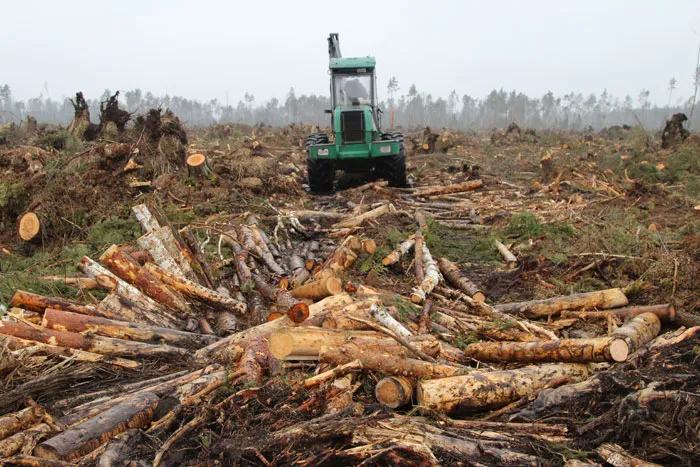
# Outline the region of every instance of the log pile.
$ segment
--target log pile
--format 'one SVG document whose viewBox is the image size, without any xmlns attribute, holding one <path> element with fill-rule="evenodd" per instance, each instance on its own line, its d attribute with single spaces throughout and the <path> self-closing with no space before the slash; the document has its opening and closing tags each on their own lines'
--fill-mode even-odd
<svg viewBox="0 0 700 467">
<path fill-rule="evenodd" d="M 386 215 L 397 215 L 394 205 L 385 203 L 345 216 L 324 216 L 334 222 L 327 235 L 340 241 L 316 240 L 306 235 L 298 213 L 277 217 L 274 231 L 252 216 L 210 229 L 220 236 L 217 254 L 229 247 L 227 262 L 214 266 L 215 254 L 201 246 L 194 225 L 177 231 L 154 206 L 138 205 L 132 209 L 144 232 L 135 243 L 149 254 L 139 257 L 113 244 L 96 260 L 84 256 L 79 268 L 107 294 L 89 305 L 18 290 L 0 324 L 1 375 L 11 373 L 19 365 L 56 359 L 135 373 L 156 365 L 174 369 L 167 374 L 80 395 L 49 398 L 39 403 L 25 397 L 23 407 L 8 413 L 0 396 L 0 456 L 21 465 L 63 465 L 71 463 L 106 465 L 139 458 L 134 445 L 144 435 L 156 444 L 152 465 L 172 465 L 183 461 L 180 446 L 214 435 L 213 426 L 229 434 L 216 448 L 225 463 L 268 463 L 276 451 L 278 463 L 373 463 L 372 459 L 404 464 L 439 465 L 444 458 L 455 458 L 482 465 L 541 465 L 534 444 L 574 443 L 574 434 L 558 423 L 492 421 L 530 404 L 546 405 L 602 385 L 601 375 L 637 359 L 698 340 L 699 327 L 659 336 L 663 324 L 673 326 L 677 314 L 674 306 L 630 307 L 623 290 L 613 289 L 529 302 L 489 304 L 485 293 L 459 264 L 432 254 L 426 241 L 429 225 L 420 211 L 415 217 L 417 230 L 387 255 L 373 239 L 362 237 L 361 225 Z M 357 260 L 372 257 L 391 268 L 413 249 L 414 289 L 406 296 L 375 287 L 353 283 L 350 275 Z M 254 415 L 270 429 L 255 450 L 239 448 L 233 421 Z M 586 337 L 568 337 L 562 331 L 570 321 L 602 315 L 613 324 L 607 333 Z M 449 194 L 478 187 L 469 182 L 443 188 L 429 188 L 414 194 L 420 197 Z M 292 454 L 298 442 L 331 446 L 320 459 L 311 452 Z M 369 396 L 387 409 L 364 411 L 358 401 Z M 638 396 L 646 405 L 669 396 L 654 392 Z M 617 453 L 609 444 L 597 451 L 608 461 Z M 477 336 L 479 341 L 464 345 L 465 335 Z M 441 420 L 437 426 L 423 416 Z M 278 377 L 287 378 L 284 390 Z"/>
</svg>

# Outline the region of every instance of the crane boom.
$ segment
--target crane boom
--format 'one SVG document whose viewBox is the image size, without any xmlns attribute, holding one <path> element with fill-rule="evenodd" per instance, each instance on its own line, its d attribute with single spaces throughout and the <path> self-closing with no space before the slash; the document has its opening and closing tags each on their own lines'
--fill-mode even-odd
<svg viewBox="0 0 700 467">
<path fill-rule="evenodd" d="M 328 38 L 328 42 L 329 58 L 341 58 L 342 56 L 339 43 L 339 37 L 338 33 L 330 33 Z"/>
</svg>

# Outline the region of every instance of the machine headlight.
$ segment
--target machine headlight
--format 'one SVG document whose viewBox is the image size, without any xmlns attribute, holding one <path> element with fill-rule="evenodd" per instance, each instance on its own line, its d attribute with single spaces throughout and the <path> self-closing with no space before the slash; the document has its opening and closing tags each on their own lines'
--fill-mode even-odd
<svg viewBox="0 0 700 467">
<path fill-rule="evenodd" d="M 385 154 L 387 154 L 391 152 L 391 146 L 389 145 L 384 145 L 380 146 L 380 153 Z"/>
<path fill-rule="evenodd" d="M 319 148 L 317 151 L 318 156 L 328 156 L 329 154 L 329 149 L 327 148 Z"/>
</svg>

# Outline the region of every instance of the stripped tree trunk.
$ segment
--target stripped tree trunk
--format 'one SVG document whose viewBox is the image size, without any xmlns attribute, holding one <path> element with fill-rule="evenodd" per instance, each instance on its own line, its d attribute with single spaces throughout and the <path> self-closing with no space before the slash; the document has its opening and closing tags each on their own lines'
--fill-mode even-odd
<svg viewBox="0 0 700 467">
<path fill-rule="evenodd" d="M 628 301 L 622 290 L 618 288 L 553 298 L 528 302 L 510 303 L 496 305 L 494 308 L 498 311 L 511 314 L 518 314 L 530 319 L 534 319 L 546 317 L 558 314 L 563 310 L 568 310 L 586 308 L 591 308 L 606 309 L 619 307 L 628 305 Z"/>
</svg>

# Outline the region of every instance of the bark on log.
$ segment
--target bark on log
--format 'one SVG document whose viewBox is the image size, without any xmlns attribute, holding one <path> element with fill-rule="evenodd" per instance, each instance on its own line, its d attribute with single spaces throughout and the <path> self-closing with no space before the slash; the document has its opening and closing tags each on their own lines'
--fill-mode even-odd
<svg viewBox="0 0 700 467">
<path fill-rule="evenodd" d="M 9 302 L 9 306 L 20 308 L 39 313 L 43 313 L 45 309 L 49 308 L 62 310 L 87 315 L 98 315 L 98 309 L 93 305 L 80 305 L 65 299 L 59 298 L 51 298 L 20 290 L 17 290 Z"/>
<path fill-rule="evenodd" d="M 416 283 L 421 284 L 425 278 L 425 271 L 423 251 L 424 241 L 423 234 L 419 231 L 414 234 L 415 241 L 414 250 L 414 272 L 416 279 Z"/>
<path fill-rule="evenodd" d="M 292 255 L 290 258 L 290 266 L 291 270 L 290 281 L 290 285 L 293 289 L 303 284 L 308 280 L 310 276 L 309 272 L 306 268 L 305 261 L 303 257 L 299 255 Z"/>
<path fill-rule="evenodd" d="M 117 276 L 127 282 L 133 285 L 157 302 L 175 311 L 185 314 L 191 314 L 190 306 L 180 297 L 176 295 L 162 282 L 150 273 L 135 260 L 118 249 L 117 245 L 113 245 L 100 257 L 100 261 L 112 272 Z"/>
<path fill-rule="evenodd" d="M 612 336 L 624 339 L 628 346 L 629 354 L 633 353 L 659 334 L 661 327 L 661 323 L 657 315 L 652 313 L 645 313 L 635 317 L 613 332 Z"/>
<path fill-rule="evenodd" d="M 517 264 L 517 257 L 510 252 L 510 251 L 504 244 L 497 240 L 495 240 L 494 243 L 507 264 L 509 268 L 514 268 Z"/>
<path fill-rule="evenodd" d="M 249 225 L 247 227 L 251 232 L 261 258 L 270 270 L 275 274 L 279 276 L 284 276 L 286 273 L 285 269 L 275 260 L 274 255 L 270 249 L 261 231 L 257 225 Z"/>
<path fill-rule="evenodd" d="M 545 387 L 554 381 L 565 379 L 572 382 L 581 381 L 588 376 L 589 371 L 587 365 L 575 364 L 552 364 L 537 366 L 529 366 L 512 370 L 506 370 L 483 372 L 476 372 L 466 375 L 447 378 L 422 381 L 417 384 L 417 400 L 419 405 L 426 409 L 451 415 L 461 415 L 489 409 L 498 408 Z"/>
<path fill-rule="evenodd" d="M 161 227 L 158 221 L 152 214 L 146 204 L 140 204 L 132 207 L 132 211 L 138 221 L 141 225 L 143 229 L 146 233 Z"/>
<path fill-rule="evenodd" d="M 396 208 L 390 203 L 384 204 L 372 210 L 355 217 L 337 223 L 332 226 L 333 229 L 351 228 L 360 226 L 365 220 L 374 219 L 382 215 L 396 212 Z"/>
<path fill-rule="evenodd" d="M 242 314 L 245 313 L 246 307 L 244 303 L 229 297 L 224 296 L 215 291 L 186 278 L 174 275 L 153 263 L 147 263 L 144 268 L 151 274 L 166 284 L 185 295 L 205 302 L 219 309 Z"/>
<path fill-rule="evenodd" d="M 179 231 L 179 233 L 186 246 L 192 254 L 193 261 L 191 261 L 192 268 L 202 284 L 210 288 L 214 288 L 215 285 L 213 273 L 204 253 L 201 248 L 199 242 L 194 234 L 187 225 Z"/>
<path fill-rule="evenodd" d="M 361 362 L 357 361 L 353 361 L 346 364 L 335 367 L 327 371 L 306 379 L 304 383 L 305 388 L 311 388 L 352 372 L 361 370 L 362 368 Z"/>
<path fill-rule="evenodd" d="M 417 224 L 418 224 L 420 231 L 424 233 L 429 231 L 429 227 L 426 220 L 425 213 L 419 209 L 417 211 L 416 209 L 414 216 Z"/>
<path fill-rule="evenodd" d="M 165 327 L 178 327 L 180 324 L 180 320 L 162 307 L 152 299 L 144 294 L 135 287 L 129 284 L 115 275 L 99 264 L 86 256 L 84 256 L 79 264 L 79 268 L 86 274 L 95 278 L 102 285 L 108 288 L 121 297 L 133 307 L 138 308 L 141 313 L 155 324 Z"/>
<path fill-rule="evenodd" d="M 370 306 L 370 314 L 379 322 L 392 332 L 400 337 L 409 337 L 414 334 L 389 314 L 386 308 L 375 303 Z"/>
<path fill-rule="evenodd" d="M 631 306 L 604 311 L 571 311 L 565 310 L 561 312 L 561 318 L 575 318 L 579 319 L 596 318 L 607 318 L 612 315 L 623 321 L 629 318 L 637 316 L 644 313 L 654 313 L 661 321 L 668 322 L 674 322 L 677 317 L 677 312 L 674 304 L 661 304 L 659 305 L 637 306 Z"/>
<path fill-rule="evenodd" d="M 187 350 L 175 347 L 163 345 L 154 345 L 107 337 L 86 335 L 77 333 L 35 327 L 19 322 L 0 321 L 0 333 L 22 339 L 31 340 L 50 345 L 54 345 L 92 352 L 104 355 L 135 357 L 139 358 L 148 357 L 178 356 L 184 358 L 190 354 Z"/>
<path fill-rule="evenodd" d="M 431 363 L 416 359 L 401 357 L 393 354 L 376 352 L 365 352 L 362 348 L 352 345 L 343 345 L 336 347 L 323 347 L 319 354 L 319 360 L 324 363 L 331 363 L 335 365 L 342 365 L 358 359 L 361 363 L 364 369 L 381 372 L 392 375 L 397 375 L 421 379 L 434 379 L 466 374 L 473 370 L 467 368 Z"/>
<path fill-rule="evenodd" d="M 414 248 L 415 244 L 415 236 L 413 235 L 406 240 L 398 245 L 395 250 L 388 254 L 382 261 L 383 265 L 388 266 L 397 263 L 401 258 L 405 254 L 412 248 Z"/>
<path fill-rule="evenodd" d="M 257 274 L 253 274 L 253 280 L 258 291 L 269 300 L 274 301 L 278 307 L 278 311 L 287 315 L 292 322 L 296 323 L 300 323 L 307 319 L 309 315 L 309 306 L 292 296 L 290 292 L 271 285 L 266 282 L 263 277 Z"/>
<path fill-rule="evenodd" d="M 401 376 L 390 376 L 384 378 L 378 382 L 375 388 L 375 396 L 378 402 L 392 409 L 396 409 L 407 405 L 411 402 L 416 385 L 415 380 Z"/>
<path fill-rule="evenodd" d="M 92 290 L 97 289 L 101 287 L 94 279 L 82 276 L 67 276 L 49 275 L 40 277 L 41 280 L 47 281 L 51 281 L 60 282 L 73 287 L 77 287 L 82 290 Z"/>
<path fill-rule="evenodd" d="M 244 346 L 253 339 L 260 336 L 267 336 L 277 329 L 290 326 L 293 322 L 287 318 L 283 318 L 255 326 L 222 339 L 215 343 L 201 349 L 195 352 L 195 359 L 199 362 L 220 361 L 225 362 L 229 360 L 231 356 L 235 354 L 235 348 Z M 329 309 L 336 308 L 340 308 L 352 303 L 352 299 L 347 293 L 329 297 L 309 307 L 309 318 L 301 325 L 318 326 L 323 319 L 325 314 Z"/>
<path fill-rule="evenodd" d="M 308 298 L 317 301 L 332 295 L 337 295 L 343 292 L 342 280 L 336 277 L 326 277 L 297 287 L 290 291 L 291 295 L 296 298 Z"/>
<path fill-rule="evenodd" d="M 58 460 L 63 459 L 73 461 L 87 454 L 106 442 L 112 437 L 129 429 L 145 427 L 150 423 L 159 400 L 158 396 L 150 392 L 141 392 L 134 395 L 128 400 L 107 410 L 101 414 L 61 433 L 37 446 L 34 453 L 38 456 L 47 459 Z"/>
<path fill-rule="evenodd" d="M 26 455 L 17 455 L 13 457 L 12 456 L 10 465 L 16 466 L 35 467 L 74 467 L 76 464 L 72 462 L 66 462 L 59 460 L 51 460 L 39 457 Z"/>
<path fill-rule="evenodd" d="M 562 339 L 554 341 L 516 342 L 483 342 L 471 344 L 465 349 L 465 356 L 484 362 L 562 362 L 577 363 L 615 361 L 625 361 L 629 353 L 629 347 L 623 338 L 611 336 L 605 337 L 582 339 Z"/>
<path fill-rule="evenodd" d="M 19 366 L 19 362 L 15 356 L 4 348 L 3 340 L 0 338 L 0 378 L 4 377 L 7 374 Z"/>
<path fill-rule="evenodd" d="M 628 304 L 627 298 L 620 288 L 616 288 L 586 293 L 576 294 L 548 299 L 525 302 L 498 304 L 494 308 L 495 310 L 506 313 L 520 315 L 530 319 L 545 318 L 559 313 L 563 310 L 568 310 L 586 308 L 592 308 L 607 309 L 625 306 Z"/>
<path fill-rule="evenodd" d="M 320 278 L 320 273 L 324 271 L 330 271 L 334 274 L 338 275 L 350 268 L 357 258 L 357 256 L 349 247 L 342 245 L 337 249 L 335 250 L 333 254 L 329 256 L 323 265 L 321 271 L 313 275 L 317 278 Z"/>
<path fill-rule="evenodd" d="M 32 406 L 15 413 L 10 414 L 0 417 L 0 440 L 2 440 L 21 431 L 23 431 L 41 422 L 45 414 L 45 410 L 40 406 Z"/>
<path fill-rule="evenodd" d="M 438 284 L 440 280 L 440 273 L 436 263 L 429 251 L 427 245 L 423 244 L 422 250 L 423 252 L 423 258 L 425 266 L 425 278 L 412 293 L 411 298 L 412 303 L 422 304 L 427 296 L 429 295 Z"/>
<path fill-rule="evenodd" d="M 139 323 L 164 327 L 182 328 L 184 327 L 179 320 L 175 323 L 162 317 L 149 313 L 144 312 L 144 310 L 136 307 L 126 299 L 113 292 L 109 294 L 99 302 L 96 315 L 110 319 L 135 323 Z"/>
<path fill-rule="evenodd" d="M 137 369 L 141 367 L 140 363 L 135 361 L 117 357 L 110 355 L 104 355 L 92 352 L 46 344 L 41 342 L 19 338 L 12 336 L 0 336 L 4 340 L 9 341 L 9 344 L 18 348 L 26 348 L 30 347 L 34 349 L 38 352 L 65 357 L 78 361 L 109 364 L 130 369 Z"/>
<path fill-rule="evenodd" d="M 484 294 L 479 287 L 474 284 L 471 280 L 462 273 L 458 266 L 445 257 L 438 258 L 438 264 L 440 269 L 443 274 L 452 285 L 474 299 L 478 301 L 484 302 L 486 298 Z"/>
<path fill-rule="evenodd" d="M 0 441 L 0 459 L 7 458 L 19 452 L 25 444 L 29 442 L 34 436 L 51 432 L 52 428 L 46 423 L 41 423 L 28 428 L 27 430 L 21 431 Z"/>
<path fill-rule="evenodd" d="M 483 187 L 483 181 L 479 179 L 477 180 L 472 180 L 457 184 L 453 184 L 445 186 L 433 187 L 428 188 L 414 192 L 414 196 L 424 197 L 429 196 L 451 194 L 474 190 Z"/>
<path fill-rule="evenodd" d="M 150 231 L 137 239 L 137 244 L 142 248 L 148 251 L 154 259 L 155 263 L 165 270 L 177 276 L 184 276 L 185 274 L 177 260 L 173 257 L 169 250 L 156 233 L 160 231 L 163 228 L 162 227 Z"/>
<path fill-rule="evenodd" d="M 152 235 L 158 238 L 172 258 L 176 261 L 182 272 L 182 276 L 198 284 L 201 279 L 192 267 L 193 263 L 196 264 L 192 254 L 187 248 L 184 242 L 181 238 L 178 232 L 174 230 L 168 225 L 152 231 L 149 235 Z"/>
<path fill-rule="evenodd" d="M 192 333 L 166 328 L 138 324 L 122 321 L 117 321 L 99 317 L 88 316 L 57 310 L 47 309 L 44 315 L 42 325 L 47 328 L 62 331 L 81 333 L 89 332 L 108 337 L 158 344 L 164 343 L 183 348 L 199 348 L 216 342 L 218 338 L 209 335 Z"/>
<path fill-rule="evenodd" d="M 603 444 L 595 450 L 605 462 L 615 467 L 662 467 L 658 464 L 645 461 L 633 456 L 617 444 Z"/>
<path fill-rule="evenodd" d="M 33 212 L 25 212 L 19 219 L 17 228 L 19 238 L 23 241 L 28 242 L 32 242 L 37 240 L 40 238 L 41 230 L 41 223 L 38 216 Z"/>
</svg>

